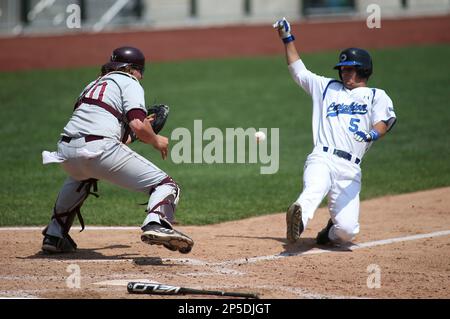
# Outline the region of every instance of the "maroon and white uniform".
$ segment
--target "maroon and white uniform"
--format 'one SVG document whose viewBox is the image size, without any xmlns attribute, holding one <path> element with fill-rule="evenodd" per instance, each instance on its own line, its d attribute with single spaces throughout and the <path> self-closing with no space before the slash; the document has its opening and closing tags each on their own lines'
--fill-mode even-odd
<svg viewBox="0 0 450 319">
<path fill-rule="evenodd" d="M 52 236 L 61 237 L 68 233 L 73 221 L 73 216 L 67 217 L 67 212 L 72 212 L 80 207 L 90 191 L 88 184 L 94 180 L 105 180 L 127 189 L 144 193 L 150 195 L 147 210 L 148 214 L 143 223 L 145 225 L 152 221 L 160 223 L 160 215 L 165 215 L 170 223 L 173 218 L 174 210 L 178 202 L 180 190 L 176 183 L 164 172 L 147 159 L 131 149 L 122 142 L 128 122 L 137 118 L 143 120 L 147 115 L 145 105 L 144 91 L 137 79 L 128 73 L 115 71 L 107 74 L 90 83 L 82 92 L 79 102 L 70 119 L 64 128 L 57 146 L 57 152 L 43 152 L 44 163 L 58 162 L 69 175 L 59 193 L 54 210 L 54 215 L 48 226 L 46 233 Z"/>
</svg>

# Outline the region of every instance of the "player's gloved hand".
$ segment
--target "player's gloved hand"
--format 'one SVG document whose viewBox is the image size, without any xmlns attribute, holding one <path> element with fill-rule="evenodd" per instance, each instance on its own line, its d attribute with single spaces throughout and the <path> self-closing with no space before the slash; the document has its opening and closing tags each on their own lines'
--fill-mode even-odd
<svg viewBox="0 0 450 319">
<path fill-rule="evenodd" d="M 354 135 L 355 140 L 359 142 L 371 142 L 376 140 L 379 139 L 380 135 L 376 130 L 372 129 L 370 132 L 360 131 L 355 132 Z"/>
<path fill-rule="evenodd" d="M 151 125 L 155 133 L 157 134 L 161 131 L 165 124 L 169 114 L 169 106 L 168 106 L 164 104 L 156 104 L 149 107 L 147 107 L 147 112 L 148 116 L 152 116 Z"/>
<path fill-rule="evenodd" d="M 295 38 L 291 33 L 291 27 L 289 23 L 284 16 L 283 18 L 277 21 L 273 24 L 273 28 L 278 29 L 279 35 L 282 40 L 284 43 L 288 43 L 295 40 Z"/>
</svg>

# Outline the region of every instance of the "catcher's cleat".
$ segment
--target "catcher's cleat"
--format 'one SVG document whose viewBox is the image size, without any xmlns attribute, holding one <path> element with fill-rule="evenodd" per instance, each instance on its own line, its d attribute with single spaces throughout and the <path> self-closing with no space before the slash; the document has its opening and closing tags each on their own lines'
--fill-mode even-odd
<svg viewBox="0 0 450 319">
<path fill-rule="evenodd" d="M 172 251 L 177 251 L 177 250 L 181 253 L 185 254 L 189 253 L 192 249 L 194 242 L 191 238 L 184 234 L 180 232 L 170 228 L 165 227 L 157 223 L 151 222 L 142 228 L 143 232 L 141 235 L 141 240 L 146 243 L 152 245 L 162 245 L 166 248 Z"/>
<path fill-rule="evenodd" d="M 42 249 L 43 252 L 52 254 L 55 253 L 68 253 L 76 251 L 77 246 L 75 242 L 69 237 L 66 237 L 62 238 L 54 236 L 49 235 L 45 235 L 43 240 Z"/>
<path fill-rule="evenodd" d="M 287 234 L 287 240 L 291 243 L 292 243 L 296 242 L 299 238 L 304 229 L 303 223 L 302 220 L 302 213 L 300 205 L 296 203 L 293 203 L 288 209 L 286 214 Z"/>
<path fill-rule="evenodd" d="M 331 243 L 331 241 L 328 235 L 331 228 L 334 225 L 331 219 L 329 219 L 329 220 L 325 228 L 324 228 L 319 232 L 318 233 L 316 239 L 316 243 L 320 245 L 325 245 L 329 243 Z"/>
</svg>

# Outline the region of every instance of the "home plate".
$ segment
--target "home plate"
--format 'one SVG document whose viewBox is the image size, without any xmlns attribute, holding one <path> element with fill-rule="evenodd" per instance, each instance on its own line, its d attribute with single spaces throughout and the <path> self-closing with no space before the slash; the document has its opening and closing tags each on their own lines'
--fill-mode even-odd
<svg viewBox="0 0 450 319">
<path fill-rule="evenodd" d="M 113 280 L 103 281 L 94 283 L 92 283 L 96 285 L 117 286 L 127 286 L 129 282 L 137 282 L 150 283 L 159 284 L 159 282 L 154 281 L 147 279 L 136 279 L 132 278 L 134 279 L 127 279 Z"/>
</svg>

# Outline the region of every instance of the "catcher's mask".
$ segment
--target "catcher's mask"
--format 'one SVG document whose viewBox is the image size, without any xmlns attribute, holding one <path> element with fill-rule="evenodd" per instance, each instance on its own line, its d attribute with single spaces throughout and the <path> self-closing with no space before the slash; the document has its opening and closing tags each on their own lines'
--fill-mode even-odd
<svg viewBox="0 0 450 319">
<path fill-rule="evenodd" d="M 138 49 L 134 47 L 121 47 L 115 49 L 112 53 L 109 62 L 102 66 L 102 73 L 107 70 L 117 70 L 123 67 L 130 66 L 135 69 L 139 71 L 143 76 L 145 68 L 145 57 L 142 52 Z"/>
<path fill-rule="evenodd" d="M 339 70 L 339 76 L 342 81 L 341 72 L 341 66 L 351 66 L 355 67 L 357 72 L 358 76 L 362 78 L 369 79 L 373 71 L 373 66 L 371 57 L 369 53 L 365 50 L 357 48 L 349 48 L 342 51 L 339 56 L 339 62 L 335 65 L 334 69 Z"/>
</svg>

